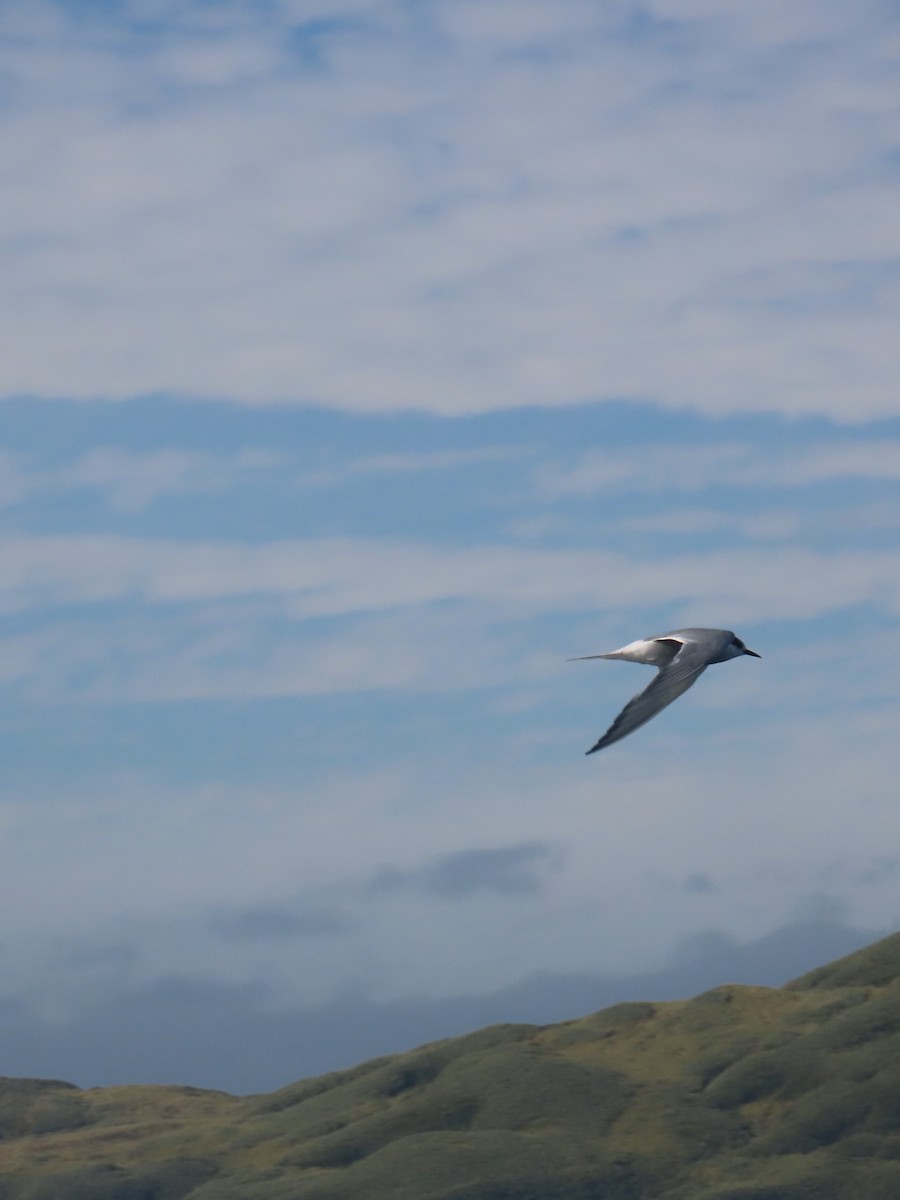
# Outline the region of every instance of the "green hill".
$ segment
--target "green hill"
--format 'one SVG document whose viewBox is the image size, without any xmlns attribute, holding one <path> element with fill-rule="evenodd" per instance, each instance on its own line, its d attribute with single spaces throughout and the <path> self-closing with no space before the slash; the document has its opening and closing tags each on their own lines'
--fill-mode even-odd
<svg viewBox="0 0 900 1200">
<path fill-rule="evenodd" d="M 0 1079 L 0 1200 L 472 1200 L 896 1200 L 900 1195 L 900 937 L 899 933 L 779 989 L 726 985 L 684 1002 L 621 1004 L 580 1020 L 549 1026 L 497 1026 L 258 1096 L 242 1097 L 182 1087 L 138 1086 L 83 1090 L 56 1081 Z"/>
</svg>

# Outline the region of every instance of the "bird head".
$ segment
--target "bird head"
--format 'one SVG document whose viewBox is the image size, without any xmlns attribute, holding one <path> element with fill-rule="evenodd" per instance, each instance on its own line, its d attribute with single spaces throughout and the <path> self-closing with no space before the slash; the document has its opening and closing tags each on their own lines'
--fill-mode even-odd
<svg viewBox="0 0 900 1200">
<path fill-rule="evenodd" d="M 761 655 L 747 648 L 741 639 L 734 635 L 727 649 L 730 658 L 746 655 L 761 658 Z"/>
</svg>

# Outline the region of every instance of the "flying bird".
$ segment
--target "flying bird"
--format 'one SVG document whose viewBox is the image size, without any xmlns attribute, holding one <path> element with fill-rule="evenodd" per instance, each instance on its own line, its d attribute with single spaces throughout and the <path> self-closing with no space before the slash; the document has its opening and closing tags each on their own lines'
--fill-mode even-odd
<svg viewBox="0 0 900 1200">
<path fill-rule="evenodd" d="M 761 658 L 759 654 L 751 650 L 730 630 L 702 628 L 687 628 L 635 641 L 618 650 L 603 654 L 584 656 L 568 661 L 584 661 L 590 659 L 616 659 L 656 666 L 659 672 L 646 688 L 629 701 L 606 732 L 586 753 L 591 754 L 623 738 L 648 721 L 688 689 L 709 665 L 746 655 Z"/>
</svg>

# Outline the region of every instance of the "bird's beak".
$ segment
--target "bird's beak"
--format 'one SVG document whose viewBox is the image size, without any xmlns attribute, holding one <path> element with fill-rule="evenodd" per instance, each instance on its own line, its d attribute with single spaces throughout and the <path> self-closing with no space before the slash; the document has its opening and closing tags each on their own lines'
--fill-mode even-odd
<svg viewBox="0 0 900 1200">
<path fill-rule="evenodd" d="M 744 650 L 744 654 L 758 658 L 761 658 L 762 656 L 755 652 L 749 649 L 745 648 Z"/>
</svg>

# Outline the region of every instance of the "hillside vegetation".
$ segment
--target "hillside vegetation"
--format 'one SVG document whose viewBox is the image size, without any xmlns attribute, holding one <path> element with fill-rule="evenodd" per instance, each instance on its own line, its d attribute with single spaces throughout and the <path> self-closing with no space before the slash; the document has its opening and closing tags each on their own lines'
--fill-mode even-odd
<svg viewBox="0 0 900 1200">
<path fill-rule="evenodd" d="M 62 1082 L 0 1079 L 0 1200 L 661 1200 L 896 1200 L 900 1195 L 900 933 L 778 989 L 725 985 L 683 1002 L 621 1004 L 585 1018 L 551 1026 L 497 1026 L 284 1088 L 271 1094 L 243 1098 L 183 1087 L 118 1087 L 83 1091 Z"/>
</svg>

